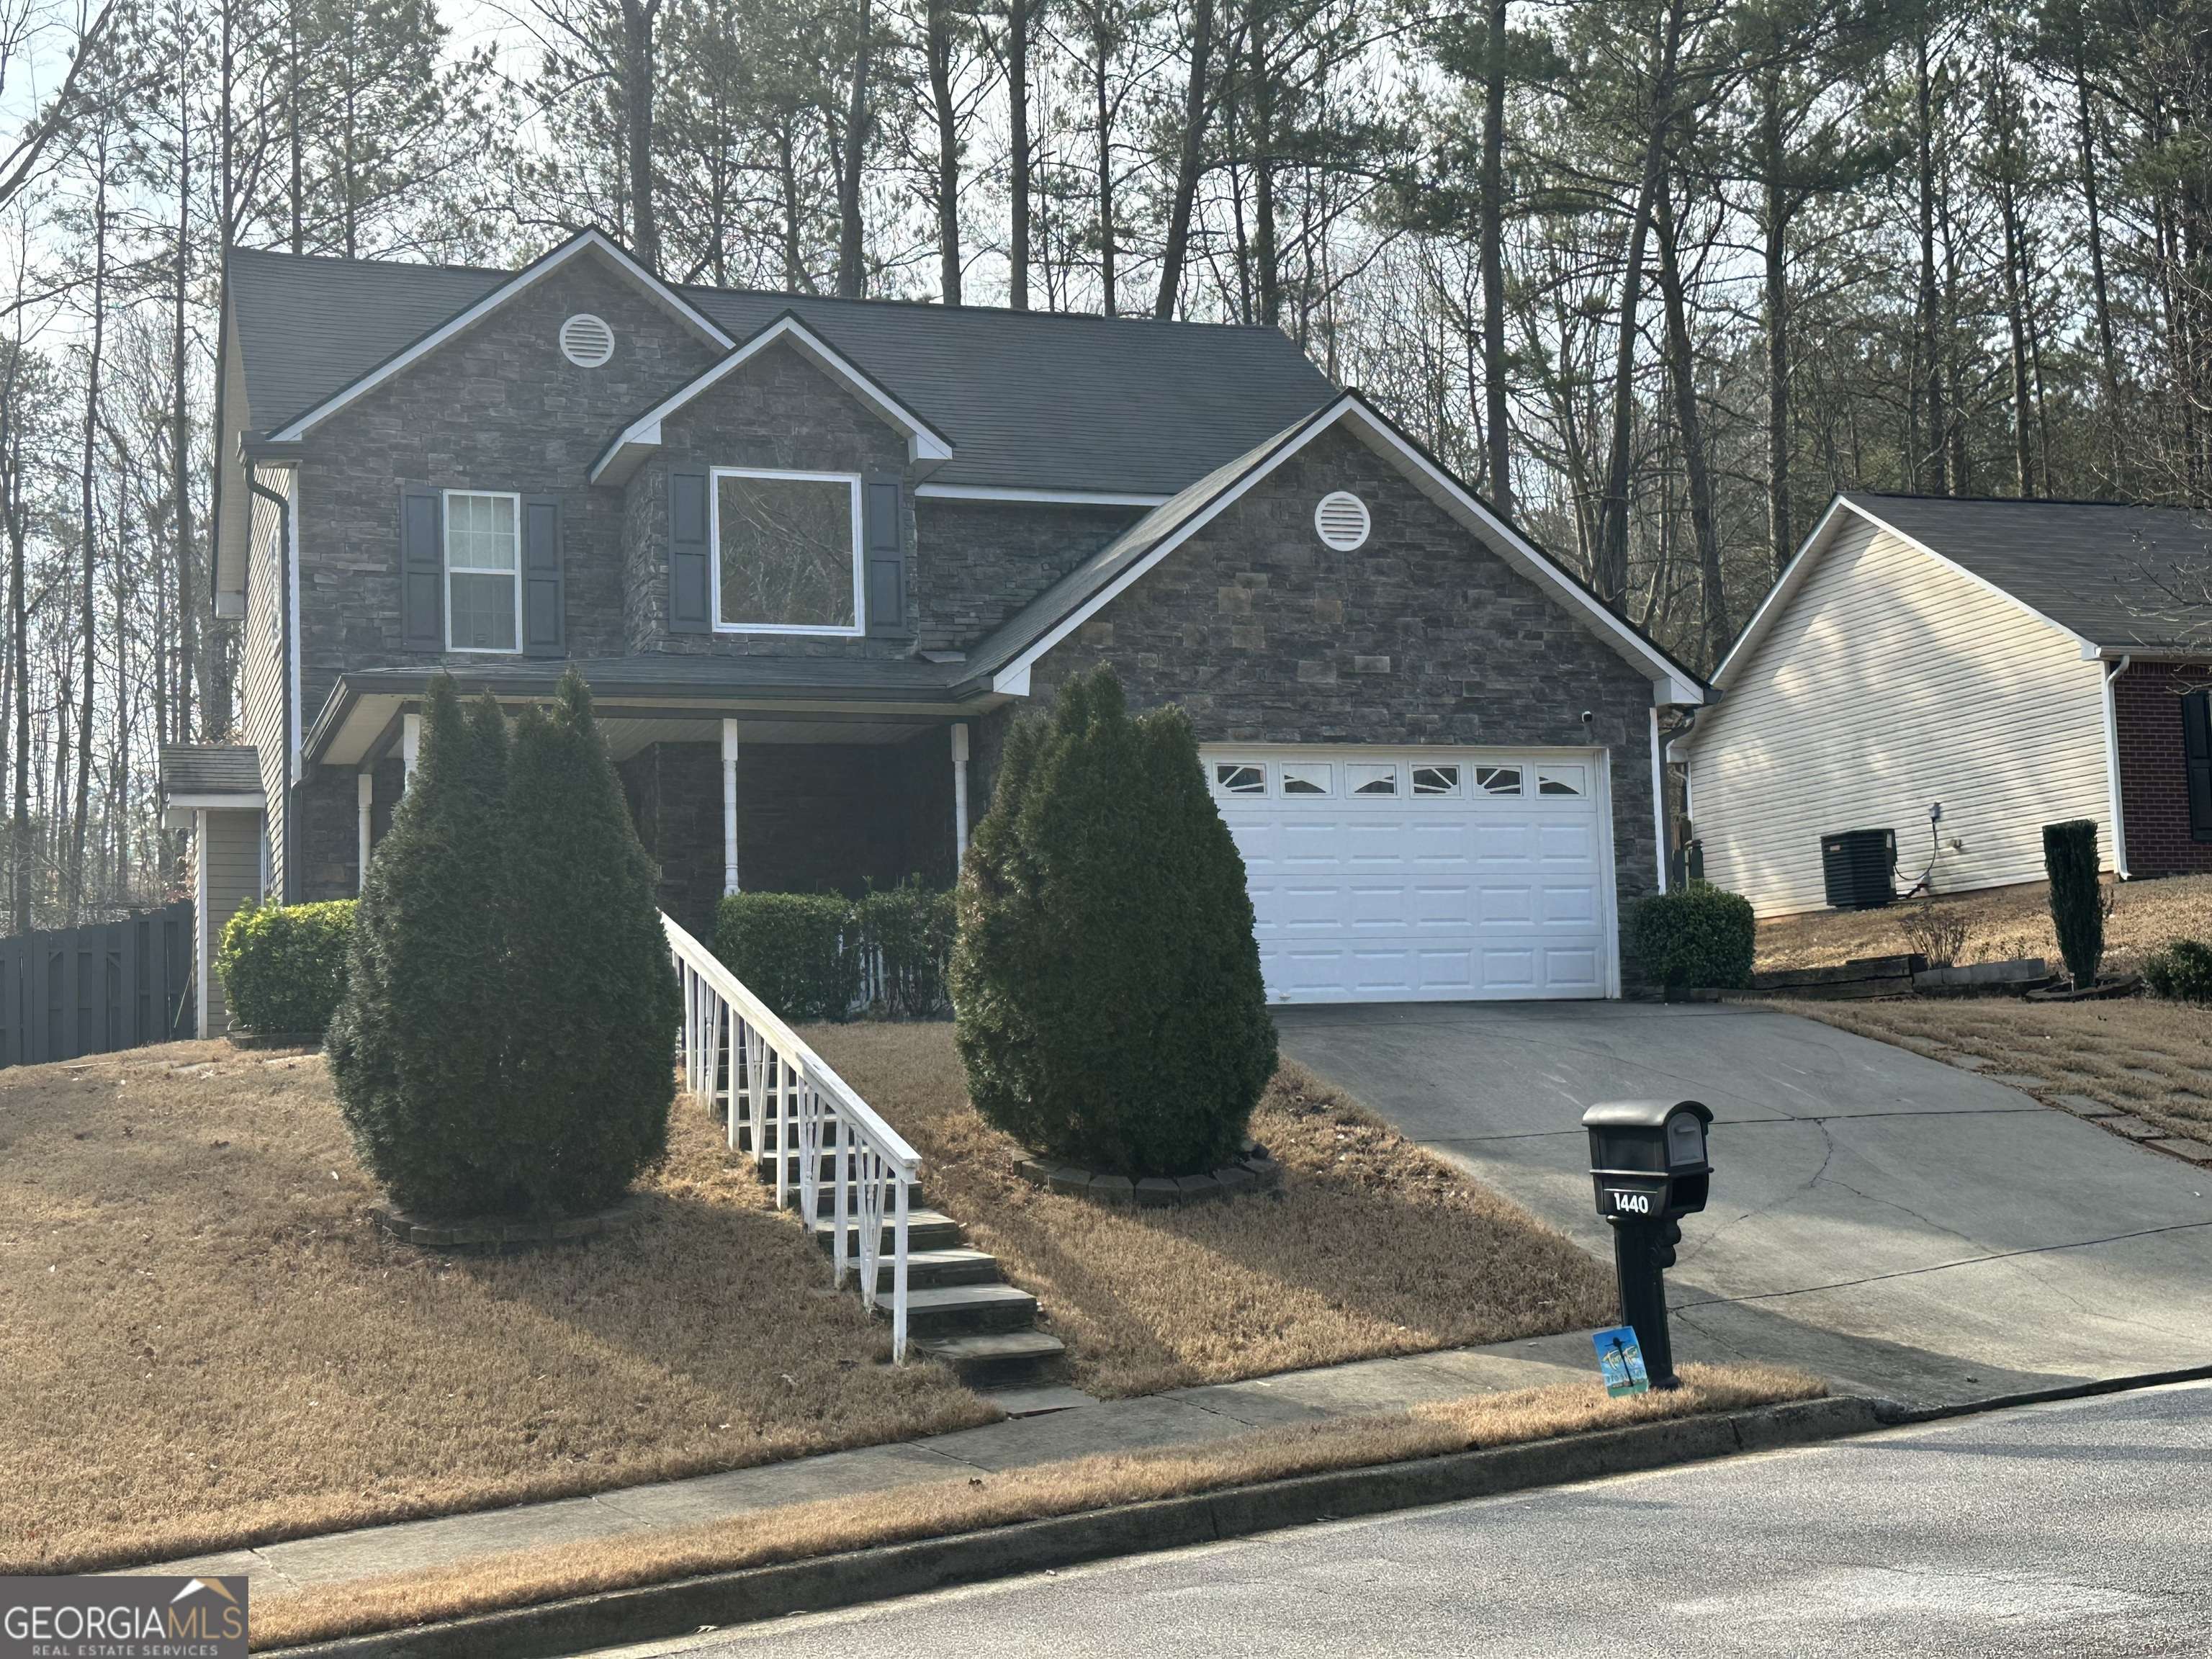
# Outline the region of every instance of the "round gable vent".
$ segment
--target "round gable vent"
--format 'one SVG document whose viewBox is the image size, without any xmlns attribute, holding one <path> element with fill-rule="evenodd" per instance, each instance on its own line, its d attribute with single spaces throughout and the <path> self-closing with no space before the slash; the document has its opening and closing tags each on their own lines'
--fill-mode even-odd
<svg viewBox="0 0 2212 1659">
<path fill-rule="evenodd" d="M 582 368 L 598 368 L 611 360 L 614 348 L 614 337 L 610 325 L 597 315 L 580 313 L 568 318 L 560 329 L 559 342 L 562 353 L 571 363 Z"/>
<path fill-rule="evenodd" d="M 1367 541 L 1370 527 L 1370 514 L 1364 503 L 1355 495 L 1344 491 L 1333 491 L 1323 496 L 1316 508 L 1315 526 L 1322 543 L 1339 551 L 1355 551 Z"/>
</svg>

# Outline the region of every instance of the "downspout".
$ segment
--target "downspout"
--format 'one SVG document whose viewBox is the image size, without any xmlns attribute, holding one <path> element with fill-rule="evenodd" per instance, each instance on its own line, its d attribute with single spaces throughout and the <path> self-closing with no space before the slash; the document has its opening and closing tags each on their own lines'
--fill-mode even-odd
<svg viewBox="0 0 2212 1659">
<path fill-rule="evenodd" d="M 274 561 L 276 591 L 272 598 L 279 623 L 280 741 L 283 746 L 281 834 L 283 843 L 282 877 L 276 902 L 290 903 L 294 884 L 294 860 L 289 851 L 293 829 L 292 680 L 290 670 L 292 647 L 289 591 L 290 503 L 289 495 L 276 492 L 261 481 L 258 468 L 249 463 L 246 475 L 252 494 L 274 503 L 279 511 L 277 554 Z"/>
<path fill-rule="evenodd" d="M 2101 678 L 2110 817 L 2112 824 L 2114 866 L 2117 877 L 2123 881 L 2130 878 L 2123 806 L 2123 796 L 2116 708 L 2115 682 L 2130 666 L 2132 657 L 2124 653 Z"/>
<path fill-rule="evenodd" d="M 1664 772 L 1658 708 L 1655 702 L 1650 715 L 1650 738 L 1655 836 L 1657 856 L 1657 890 L 1662 895 L 1668 891 L 1670 856 L 1664 794 Z"/>
</svg>

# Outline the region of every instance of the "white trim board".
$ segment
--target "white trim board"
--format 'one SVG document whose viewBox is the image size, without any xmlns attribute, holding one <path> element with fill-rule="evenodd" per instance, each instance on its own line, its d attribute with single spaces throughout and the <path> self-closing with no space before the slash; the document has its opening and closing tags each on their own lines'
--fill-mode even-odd
<svg viewBox="0 0 2212 1659">
<path fill-rule="evenodd" d="M 787 311 L 731 350 L 727 355 L 635 421 L 603 453 L 586 475 L 592 484 L 621 483 L 644 458 L 644 452 L 660 445 L 662 422 L 772 344 L 787 343 L 908 437 L 909 462 L 941 462 L 953 454 L 952 445 L 920 416 L 913 413 L 809 328 L 795 314 Z"/>
<path fill-rule="evenodd" d="M 1697 706 L 1705 700 L 1700 685 L 1475 497 L 1355 393 L 1347 393 L 1255 459 L 1251 465 L 1125 570 L 1033 642 L 993 677 L 993 690 L 1012 696 L 1028 696 L 1030 672 L 1038 660 L 1319 435 L 1342 422 L 1382 458 L 1393 462 L 1419 489 L 1528 579 L 1555 595 L 1653 682 L 1655 702 Z"/>
<path fill-rule="evenodd" d="M 727 349 L 735 343 L 724 331 L 602 233 L 588 229 L 559 245 L 491 292 L 395 356 L 270 434 L 270 441 L 290 441 L 302 437 L 316 425 L 410 367 L 584 252 L 596 252 L 641 286 L 657 303 L 716 347 Z"/>
<path fill-rule="evenodd" d="M 1067 490 L 927 483 L 916 485 L 913 492 L 916 499 L 1102 507 L 1158 507 L 1172 498 L 1166 495 Z"/>
</svg>

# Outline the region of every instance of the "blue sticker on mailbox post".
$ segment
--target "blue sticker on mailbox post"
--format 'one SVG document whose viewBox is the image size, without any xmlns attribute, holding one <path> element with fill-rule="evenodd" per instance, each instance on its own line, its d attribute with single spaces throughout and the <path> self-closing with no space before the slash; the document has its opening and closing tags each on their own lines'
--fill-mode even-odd
<svg viewBox="0 0 2212 1659">
<path fill-rule="evenodd" d="M 1626 1325 L 1596 1332 L 1593 1339 L 1603 1381 L 1608 1395 L 1614 1397 L 1646 1392 L 1650 1389 L 1649 1377 L 1634 1328 Z"/>
</svg>

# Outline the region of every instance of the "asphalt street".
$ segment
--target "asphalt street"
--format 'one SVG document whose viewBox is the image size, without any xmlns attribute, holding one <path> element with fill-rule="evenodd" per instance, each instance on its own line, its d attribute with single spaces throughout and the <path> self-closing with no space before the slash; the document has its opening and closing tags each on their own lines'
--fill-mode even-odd
<svg viewBox="0 0 2212 1659">
<path fill-rule="evenodd" d="M 1481 1654 L 1486 1656 L 1614 1654 L 1970 1656 L 2212 1655 L 2212 1383 L 2195 1383 L 1972 1416 L 1831 1445 L 1291 1531 L 1218 1546 L 1146 1556 L 621 1651 L 627 1659 L 848 1656 L 855 1652 L 1014 1656 Z"/>
</svg>

